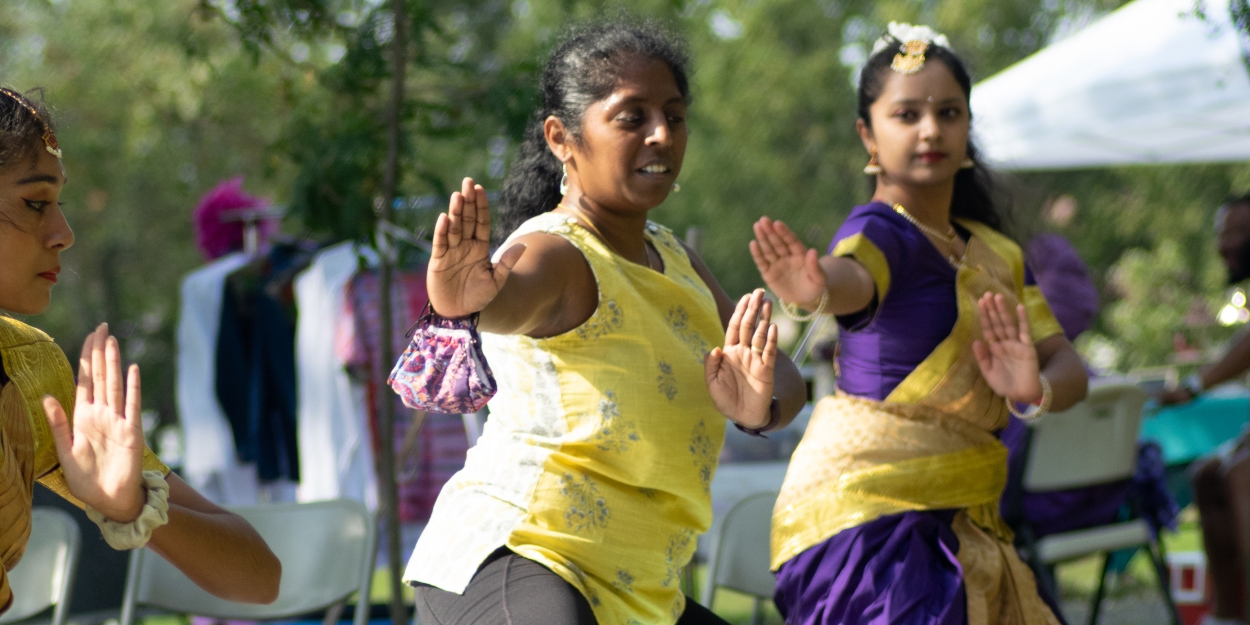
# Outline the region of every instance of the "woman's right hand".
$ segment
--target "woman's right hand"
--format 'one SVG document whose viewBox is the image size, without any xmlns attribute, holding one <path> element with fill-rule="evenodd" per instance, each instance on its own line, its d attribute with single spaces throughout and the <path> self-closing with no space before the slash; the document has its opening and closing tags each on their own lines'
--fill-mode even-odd
<svg viewBox="0 0 1250 625">
<path fill-rule="evenodd" d="M 775 295 L 785 302 L 798 304 L 810 310 L 815 309 L 827 285 L 827 275 L 819 264 L 817 251 L 806 247 L 784 223 L 763 217 L 753 225 L 755 237 L 749 244 L 750 252 L 764 280 Z"/>
<path fill-rule="evenodd" d="M 427 289 L 431 306 L 442 317 L 463 317 L 481 311 L 495 298 L 505 283 L 513 267 L 524 252 L 525 245 L 515 245 L 504 252 L 497 263 L 491 263 L 489 244 L 490 238 L 490 213 L 485 189 L 470 178 L 465 178 L 462 183 L 462 190 L 451 195 L 448 212 L 439 215 L 434 229 L 432 257 L 427 270 Z"/>
</svg>

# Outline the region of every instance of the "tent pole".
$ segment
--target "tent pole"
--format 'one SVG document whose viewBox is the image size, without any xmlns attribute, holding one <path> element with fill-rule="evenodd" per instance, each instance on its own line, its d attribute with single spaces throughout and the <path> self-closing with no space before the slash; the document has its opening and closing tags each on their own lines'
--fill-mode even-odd
<svg viewBox="0 0 1250 625">
<path fill-rule="evenodd" d="M 406 625 L 407 618 L 402 591 L 402 557 L 394 442 L 394 396 L 385 380 L 395 360 L 393 349 L 394 325 L 391 288 L 393 280 L 392 248 L 386 240 L 385 229 L 380 225 L 377 234 L 379 247 L 380 367 L 377 383 L 380 451 L 377 465 L 381 507 L 384 519 L 390 577 L 390 613 L 392 625 Z M 399 155 L 402 129 L 401 122 L 407 52 L 405 0 L 392 0 L 393 21 L 392 60 L 393 81 L 388 113 L 388 148 L 383 181 L 383 200 L 378 212 L 379 224 L 391 222 L 398 180 Z M 362 598 L 360 604 L 369 605 L 368 598 Z"/>
</svg>

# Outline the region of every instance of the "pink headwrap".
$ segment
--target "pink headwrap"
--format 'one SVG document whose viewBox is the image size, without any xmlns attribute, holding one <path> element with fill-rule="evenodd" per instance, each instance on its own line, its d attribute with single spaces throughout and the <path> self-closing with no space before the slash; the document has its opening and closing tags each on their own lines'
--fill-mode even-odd
<svg viewBox="0 0 1250 625">
<path fill-rule="evenodd" d="M 240 209 L 260 209 L 270 204 L 267 200 L 248 194 L 242 190 L 243 177 L 239 176 L 220 183 L 201 198 L 194 211 L 193 217 L 196 233 L 196 245 L 208 260 L 213 260 L 233 251 L 243 249 L 244 225 L 243 221 L 223 221 L 222 216 L 224 212 Z M 266 219 L 258 222 L 258 238 L 263 242 L 278 230 L 278 220 Z"/>
</svg>

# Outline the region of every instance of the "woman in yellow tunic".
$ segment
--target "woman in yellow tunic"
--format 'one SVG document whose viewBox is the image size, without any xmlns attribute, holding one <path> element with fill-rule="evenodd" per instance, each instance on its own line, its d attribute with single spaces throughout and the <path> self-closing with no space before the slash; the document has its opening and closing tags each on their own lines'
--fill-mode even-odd
<svg viewBox="0 0 1250 625">
<path fill-rule="evenodd" d="M 543 101 L 503 191 L 503 230 L 511 235 L 493 265 L 487 254 L 490 220 L 484 190 L 467 179 L 437 223 L 428 280 L 431 304 L 439 316 L 458 317 L 480 312 L 484 349 L 500 384 L 485 431 L 463 468 L 443 490 L 404 577 L 418 585 L 417 609 L 422 623 L 522 625 L 724 623 L 680 593 L 679 574 L 711 520 L 710 489 L 727 417 L 746 428 L 776 427 L 789 420 L 804 403 L 804 387 L 795 367 L 776 351 L 776 332 L 761 292 L 744 297 L 735 307 L 695 254 L 646 216 L 672 189 L 685 153 L 688 88 L 681 49 L 653 27 L 611 23 L 577 32 L 555 50 L 543 75 Z"/>
<path fill-rule="evenodd" d="M 813 311 L 835 313 L 841 326 L 839 394 L 821 401 L 793 458 L 775 509 L 772 532 L 773 567 L 779 572 L 775 601 L 791 625 L 979 625 L 1056 623 L 1062 616 L 1041 600 L 1033 576 L 1014 551 L 1011 533 L 998 516 L 998 499 L 1007 478 L 1007 452 L 994 433 L 1005 426 L 1012 403 L 1040 402 L 1042 409 L 1063 410 L 1085 397 L 1086 373 L 1025 267 L 1020 248 L 998 230 L 1002 226 L 970 139 L 970 76 L 945 39 L 927 28 L 892 24 L 861 73 L 858 129 L 871 157 L 865 172 L 875 176 L 874 201 L 852 210 L 825 258 L 804 246 L 782 223 L 761 219 L 750 249 L 767 283 L 781 299 Z"/>
<path fill-rule="evenodd" d="M 146 543 L 212 594 L 237 601 L 260 603 L 273 601 L 277 595 L 281 566 L 262 540 L 243 519 L 208 502 L 178 478 L 144 447 L 140 416 L 139 368 L 132 365 L 124 385 L 117 342 L 102 325 L 84 341 L 77 384 L 64 354 L 46 334 L 2 313 L 37 314 L 46 308 L 60 268 L 59 257 L 75 240 L 57 201 L 65 180 L 58 146 L 45 110 L 38 103 L 8 89 L 0 89 L 0 563 L 0 613 L 10 606 L 13 599 L 7 575 L 22 556 L 31 528 L 32 484 L 37 481 L 79 506 L 100 526 L 107 541 L 116 548 L 135 548 Z"/>
</svg>

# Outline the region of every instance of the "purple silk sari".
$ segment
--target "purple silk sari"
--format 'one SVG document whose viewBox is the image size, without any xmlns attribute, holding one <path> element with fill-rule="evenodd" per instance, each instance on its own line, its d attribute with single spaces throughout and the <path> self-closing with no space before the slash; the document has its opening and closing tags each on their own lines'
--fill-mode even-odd
<svg viewBox="0 0 1250 625">
<path fill-rule="evenodd" d="M 960 544 L 951 526 L 956 510 L 930 510 L 886 516 L 840 532 L 780 565 L 774 601 L 789 625 L 965 625 L 967 621 L 963 572 L 956 557 Z M 950 333 L 958 316 L 955 286 L 956 271 L 921 232 L 882 202 L 855 207 L 830 244 L 831 253 L 844 240 L 861 234 L 884 256 L 888 270 L 878 264 L 868 268 L 878 286 L 889 284 L 867 311 L 837 318 L 842 330 L 838 360 L 840 392 L 879 401 L 885 399 Z M 1043 597 L 1062 623 L 1062 616 L 1050 599 Z M 1025 283 L 1035 284 L 1032 273 L 1026 270 Z"/>
</svg>

